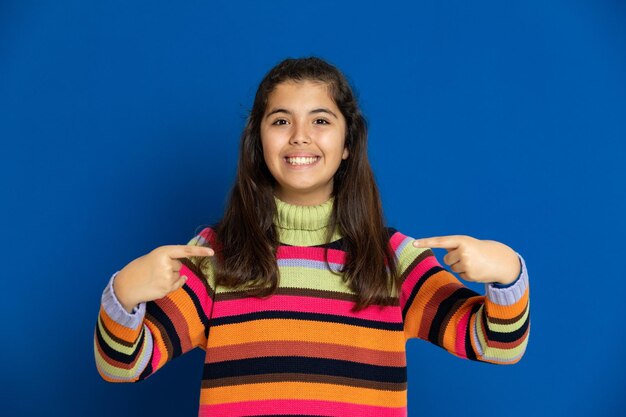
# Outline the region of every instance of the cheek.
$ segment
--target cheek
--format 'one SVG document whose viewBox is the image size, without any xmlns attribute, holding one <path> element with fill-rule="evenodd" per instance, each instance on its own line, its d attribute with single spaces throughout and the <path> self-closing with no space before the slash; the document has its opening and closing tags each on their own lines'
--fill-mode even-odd
<svg viewBox="0 0 626 417">
<path fill-rule="evenodd" d="M 266 160 L 268 159 L 270 149 L 270 145 L 268 142 L 266 137 L 262 134 L 261 133 L 261 138 L 260 142 L 262 150 L 263 155 Z"/>
<path fill-rule="evenodd" d="M 272 158 L 271 158 L 266 149 L 264 149 L 263 156 L 265 163 L 269 168 L 272 168 L 273 164 Z"/>
<path fill-rule="evenodd" d="M 262 143 L 263 155 L 265 162 L 268 167 L 273 167 L 278 165 L 279 163 L 278 159 L 279 151 L 276 147 L 271 145 L 271 143 Z"/>
</svg>

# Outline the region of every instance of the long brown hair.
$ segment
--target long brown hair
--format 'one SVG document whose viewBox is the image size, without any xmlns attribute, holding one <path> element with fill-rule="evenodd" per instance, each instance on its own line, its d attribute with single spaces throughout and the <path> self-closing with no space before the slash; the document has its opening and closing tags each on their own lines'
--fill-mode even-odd
<svg viewBox="0 0 626 417">
<path fill-rule="evenodd" d="M 276 182 L 265 163 L 260 136 L 260 126 L 270 94 L 278 84 L 287 81 L 318 81 L 326 84 L 330 95 L 346 119 L 346 143 L 350 156 L 342 161 L 333 179 L 334 187 L 331 195 L 335 197 L 326 239 L 328 244 L 337 225 L 342 236 L 342 248 L 346 253 L 346 262 L 340 273 L 356 296 L 354 312 L 371 305 L 397 305 L 397 290 L 401 284 L 394 253 L 389 244 L 389 234 L 384 225 L 382 208 L 379 193 L 367 155 L 367 124 L 347 79 L 336 67 L 317 57 L 299 58 L 288 58 L 279 63 L 266 74 L 258 87 L 253 105 L 240 138 L 239 158 L 236 179 L 228 200 L 224 216 L 214 227 L 218 243 L 214 247 L 217 260 L 214 264 L 215 284 L 233 288 L 244 286 L 249 294 L 261 297 L 271 295 L 278 286 L 279 271 L 276 260 L 276 251 L 279 245 L 278 234 L 273 221 L 276 210 L 273 189 Z M 201 258 L 200 263 L 211 262 L 211 258 Z M 326 250 L 326 265 L 332 273 L 329 263 Z"/>
</svg>

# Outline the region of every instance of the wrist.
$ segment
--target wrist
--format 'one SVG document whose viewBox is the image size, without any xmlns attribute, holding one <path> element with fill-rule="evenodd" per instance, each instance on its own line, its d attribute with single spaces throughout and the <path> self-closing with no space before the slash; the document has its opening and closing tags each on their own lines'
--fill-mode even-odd
<svg viewBox="0 0 626 417">
<path fill-rule="evenodd" d="M 132 314 L 133 309 L 141 302 L 133 299 L 130 295 L 132 292 L 128 291 L 127 282 L 128 274 L 123 268 L 117 275 L 113 281 L 113 291 L 115 295 L 119 302 L 122 306 L 127 312 Z"/>
<path fill-rule="evenodd" d="M 518 281 L 521 275 L 522 269 L 522 262 L 519 256 L 515 252 L 515 256 L 517 260 L 516 263 L 517 267 L 515 271 L 515 275 L 511 278 L 502 280 L 498 280 L 493 282 L 497 287 L 507 287 L 511 286 L 516 282 Z"/>
</svg>

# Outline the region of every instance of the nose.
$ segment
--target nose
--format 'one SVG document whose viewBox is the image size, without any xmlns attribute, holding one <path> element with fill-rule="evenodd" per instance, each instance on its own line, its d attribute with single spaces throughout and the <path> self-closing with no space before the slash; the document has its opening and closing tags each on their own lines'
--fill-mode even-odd
<svg viewBox="0 0 626 417">
<path fill-rule="evenodd" d="M 294 122 L 292 135 L 290 139 L 290 144 L 297 144 L 310 143 L 311 139 L 305 123 L 299 122 Z"/>
</svg>

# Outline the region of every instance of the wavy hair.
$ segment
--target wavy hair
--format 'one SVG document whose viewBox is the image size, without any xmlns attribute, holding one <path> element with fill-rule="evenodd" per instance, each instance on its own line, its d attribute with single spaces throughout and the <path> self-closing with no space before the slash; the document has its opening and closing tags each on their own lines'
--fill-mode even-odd
<svg viewBox="0 0 626 417">
<path fill-rule="evenodd" d="M 223 217 L 214 228 L 216 235 L 214 272 L 216 284 L 232 288 L 242 286 L 248 288 L 248 294 L 263 297 L 273 294 L 278 286 L 279 272 L 276 260 L 276 251 L 279 245 L 278 232 L 273 221 L 276 210 L 273 190 L 276 182 L 265 163 L 260 134 L 260 127 L 269 96 L 278 84 L 288 81 L 311 81 L 324 83 L 328 88 L 329 94 L 346 119 L 346 144 L 350 156 L 342 161 L 333 178 L 334 185 L 332 194 L 335 198 L 325 242 L 329 243 L 334 230 L 338 226 L 342 236 L 341 245 L 346 254 L 346 260 L 342 270 L 333 272 L 328 263 L 328 248 L 325 252 L 326 265 L 331 272 L 340 274 L 355 295 L 354 312 L 371 305 L 398 305 L 397 290 L 401 285 L 395 255 L 389 244 L 389 236 L 384 224 L 382 206 L 379 193 L 367 155 L 367 124 L 347 79 L 335 66 L 317 57 L 288 58 L 280 62 L 267 73 L 258 86 L 253 105 L 240 138 L 239 158 L 235 182 L 232 188 Z M 201 258 L 200 263 L 211 262 L 211 258 Z"/>
</svg>

